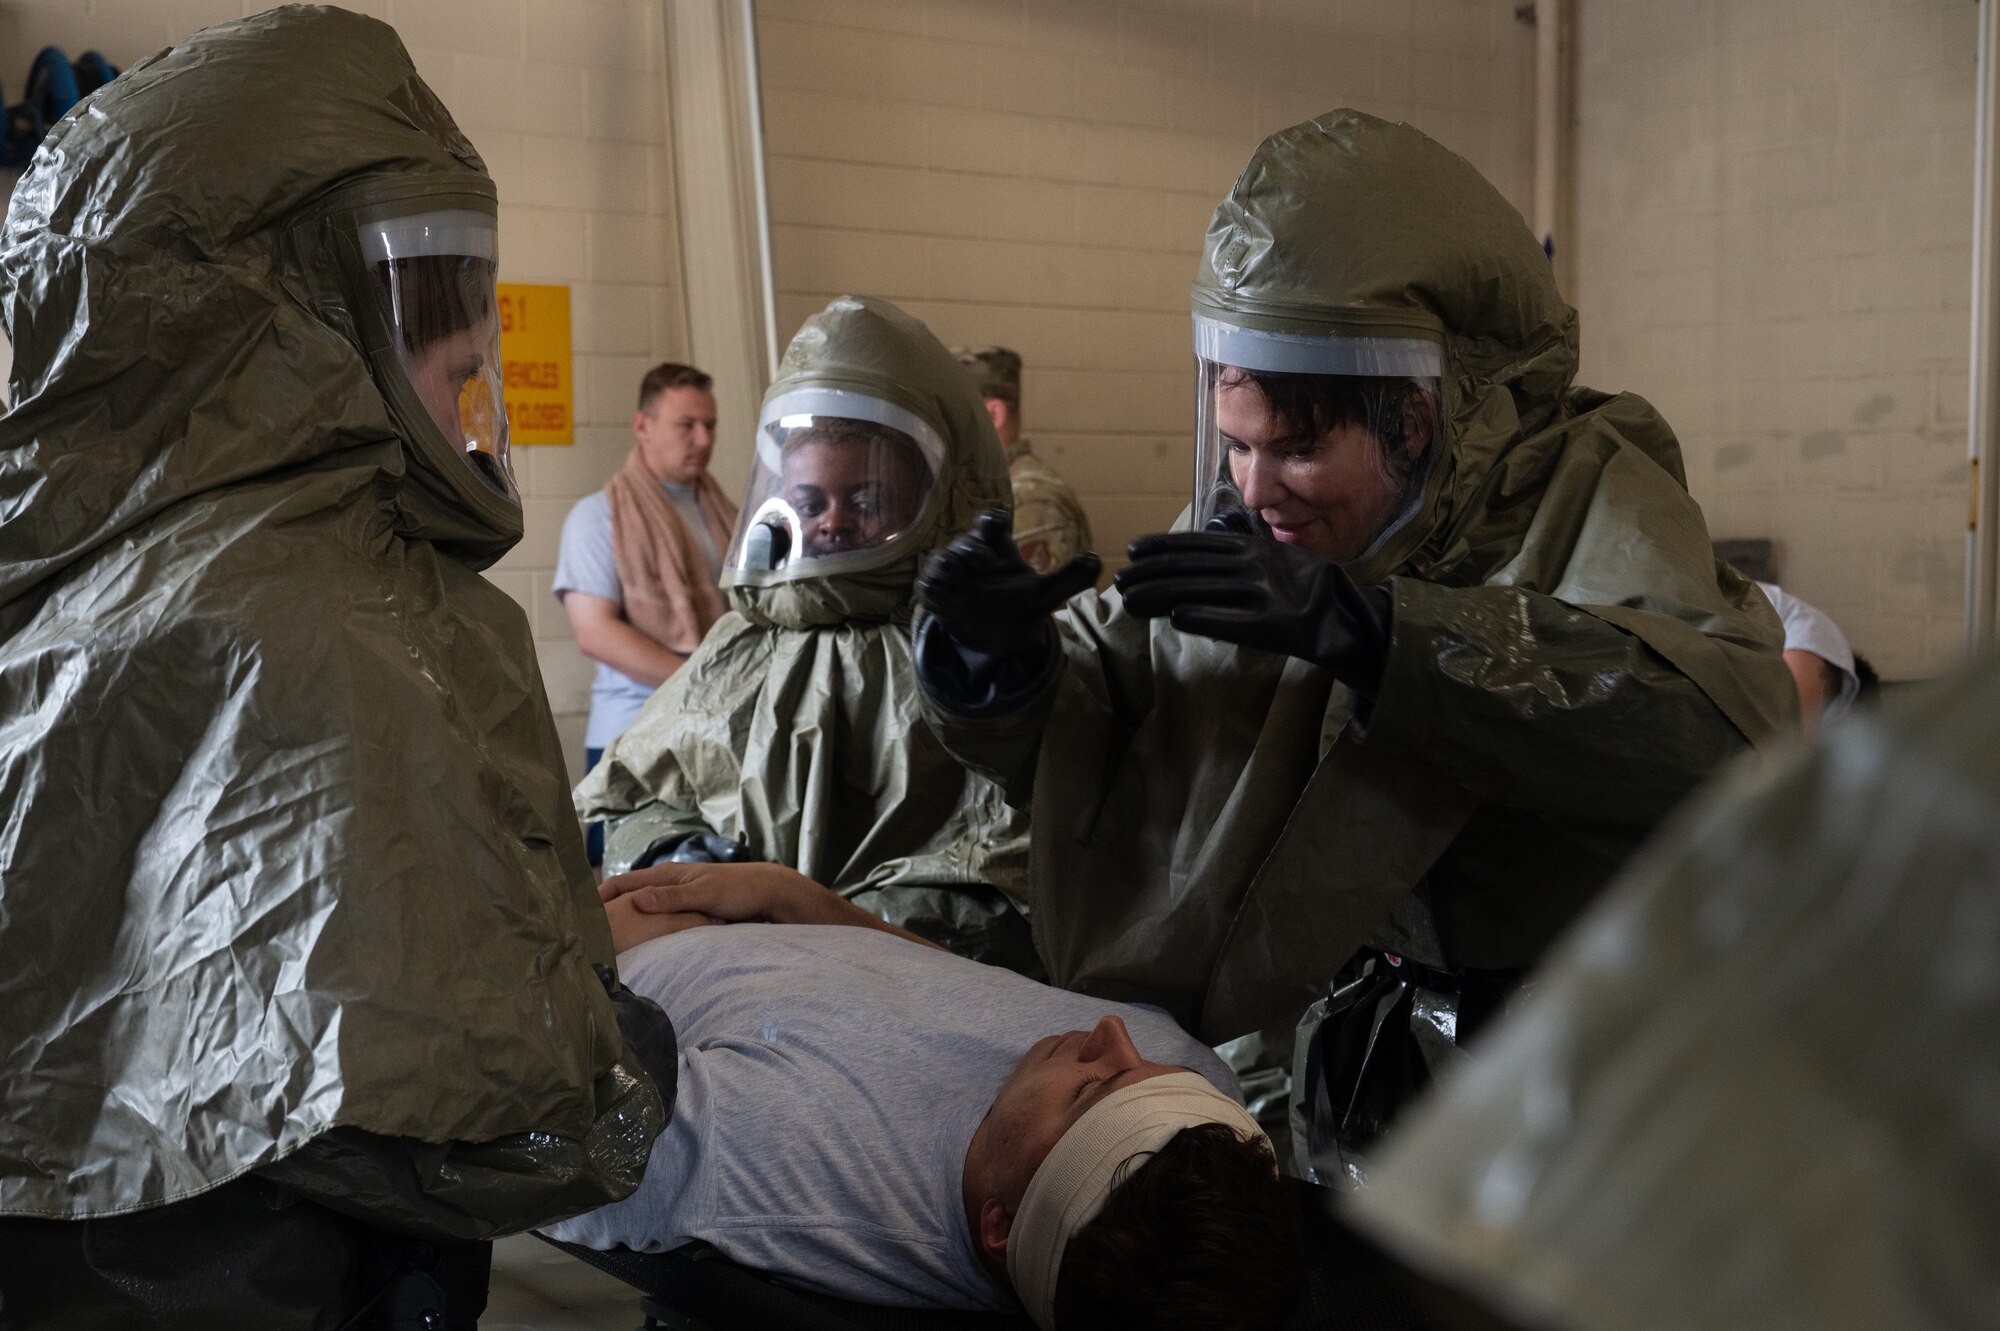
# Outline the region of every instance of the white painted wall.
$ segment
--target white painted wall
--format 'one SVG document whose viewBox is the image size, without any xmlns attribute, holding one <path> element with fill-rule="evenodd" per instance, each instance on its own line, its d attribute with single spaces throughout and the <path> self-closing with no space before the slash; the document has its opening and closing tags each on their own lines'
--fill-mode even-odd
<svg viewBox="0 0 2000 1331">
<path fill-rule="evenodd" d="M 1578 0 L 1577 244 L 1573 256 L 1586 382 L 1648 395 L 1680 431 L 1693 491 L 1717 536 L 1775 537 L 1785 585 L 1832 615 L 1887 677 L 1933 675 L 1959 654 L 1963 597 L 1976 0 Z"/>
</svg>

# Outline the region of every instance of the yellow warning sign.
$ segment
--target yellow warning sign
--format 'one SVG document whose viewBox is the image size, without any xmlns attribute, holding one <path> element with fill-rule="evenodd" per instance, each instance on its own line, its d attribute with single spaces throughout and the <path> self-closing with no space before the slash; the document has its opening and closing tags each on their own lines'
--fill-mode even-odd
<svg viewBox="0 0 2000 1331">
<path fill-rule="evenodd" d="M 505 405 L 512 444 L 572 444 L 574 439 L 573 388 L 569 287 L 560 285 L 498 284 Z"/>
</svg>

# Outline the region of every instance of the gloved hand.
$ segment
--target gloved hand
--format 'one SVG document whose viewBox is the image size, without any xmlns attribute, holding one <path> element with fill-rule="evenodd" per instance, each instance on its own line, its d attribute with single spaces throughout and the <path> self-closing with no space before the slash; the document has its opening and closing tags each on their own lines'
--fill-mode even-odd
<svg viewBox="0 0 2000 1331">
<path fill-rule="evenodd" d="M 740 842 L 716 833 L 689 832 L 673 838 L 663 839 L 650 847 L 633 865 L 635 869 L 661 863 L 734 863 L 755 861 L 756 857 L 749 847 Z"/>
<path fill-rule="evenodd" d="M 1002 656 L 1041 645 L 1045 639 L 1040 627 L 1065 600 L 1096 583 L 1101 564 L 1096 554 L 1084 553 L 1048 575 L 1038 575 L 1020 554 L 1011 537 L 1011 516 L 998 510 L 980 513 L 973 528 L 930 557 L 916 584 L 920 603 L 956 643 L 989 656 Z"/>
<path fill-rule="evenodd" d="M 671 1117 L 677 1091 L 677 1037 L 670 1019 L 658 1003 L 625 987 L 607 965 L 595 964 L 593 969 L 612 1001 L 616 1022 L 628 1048 L 655 1083 L 667 1116 Z"/>
<path fill-rule="evenodd" d="M 1352 687 L 1371 695 L 1378 689 L 1389 646 L 1392 598 L 1386 587 L 1358 587 L 1340 566 L 1297 547 L 1264 537 L 1210 531 L 1150 535 L 1134 541 L 1128 549 L 1132 562 L 1115 576 L 1126 610 L 1145 618 L 1167 616 L 1178 630 L 1302 658 L 1325 668 Z"/>
</svg>

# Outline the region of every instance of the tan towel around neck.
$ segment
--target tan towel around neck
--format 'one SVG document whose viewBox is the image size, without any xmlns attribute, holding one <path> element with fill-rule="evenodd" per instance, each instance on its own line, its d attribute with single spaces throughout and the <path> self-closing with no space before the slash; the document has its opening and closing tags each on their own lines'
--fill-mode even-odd
<svg viewBox="0 0 2000 1331">
<path fill-rule="evenodd" d="M 614 560 L 623 593 L 625 618 L 638 630 L 682 656 L 690 655 L 710 626 L 726 611 L 724 599 L 709 575 L 707 560 L 677 507 L 636 446 L 606 487 L 611 515 Z M 727 550 L 739 511 L 706 472 L 696 482 L 698 501 L 717 551 Z"/>
</svg>

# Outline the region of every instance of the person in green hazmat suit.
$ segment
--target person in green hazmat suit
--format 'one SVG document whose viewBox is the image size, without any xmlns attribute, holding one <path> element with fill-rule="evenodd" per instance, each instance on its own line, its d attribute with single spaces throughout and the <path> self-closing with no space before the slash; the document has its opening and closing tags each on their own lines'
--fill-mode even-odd
<svg viewBox="0 0 2000 1331">
<path fill-rule="evenodd" d="M 1990 648 L 1946 682 L 1884 708 L 1862 708 L 1778 761 L 1742 766 L 1678 815 L 1551 954 L 1522 1005 L 1494 1027 L 1477 1063 L 1443 1081 L 1388 1135 L 1371 1188 L 1353 1197 L 1348 1216 L 1421 1272 L 1534 1331 L 1678 1331 L 1682 1328 L 1986 1328 L 2000 1323 L 2000 1138 L 1993 1130 L 2000 1044 L 2000 658 Z"/>
<path fill-rule="evenodd" d="M 659 690 L 575 793 L 585 818 L 611 820 L 604 863 L 612 874 L 662 861 L 757 859 L 786 864 L 888 920 L 970 957 L 1038 973 L 1026 922 L 1026 818 L 1007 806 L 998 786 L 961 768 L 924 725 L 912 665 L 909 624 L 919 564 L 988 509 L 1006 510 L 1010 494 L 1005 458 L 976 389 L 953 357 L 920 322 L 884 301 L 843 296 L 806 322 L 787 349 L 760 415 L 752 477 L 721 579 L 733 606 L 682 669 Z"/>
<path fill-rule="evenodd" d="M 1714 560 L 1668 424 L 1641 398 L 1574 388 L 1578 320 L 1557 294 L 1548 262 L 1513 208 L 1467 163 L 1409 127 L 1342 110 L 1267 138 L 1213 216 L 1193 294 L 1198 410 L 1194 506 L 1175 533 L 1141 538 L 1112 592 L 1075 594 L 1095 576 L 1088 564 L 1036 578 L 993 516 L 926 569 L 917 650 L 928 717 L 949 748 L 1033 810 L 1034 940 L 1055 984 L 1162 1004 L 1207 1039 L 1223 1041 L 1298 1014 L 1364 945 L 1453 974 L 1485 1009 L 1597 892 L 1645 832 L 1712 767 L 1792 723 L 1796 707 L 1773 613 L 1754 586 Z"/>
<path fill-rule="evenodd" d="M 296 7 L 205 29 L 106 86 L 54 128 L 12 196 L 0 252 L 14 406 L 0 421 L 0 754 L 7 813 L 0 883 L 0 1305 L 18 1326 L 472 1326 L 484 1302 L 487 1240 L 630 1194 L 671 1104 L 675 1059 L 665 1016 L 612 985 L 610 938 L 566 792 L 561 753 L 522 610 L 479 574 L 523 535 L 498 388 L 495 187 L 386 24 L 334 9 Z"/>
</svg>

